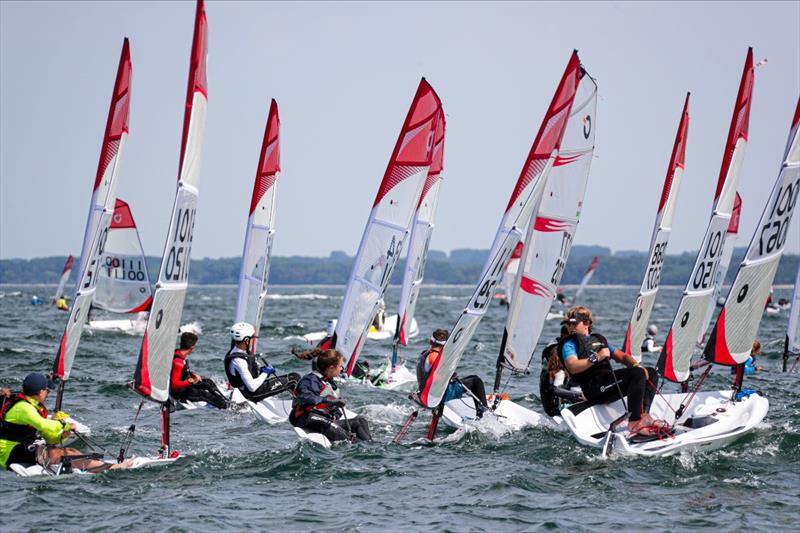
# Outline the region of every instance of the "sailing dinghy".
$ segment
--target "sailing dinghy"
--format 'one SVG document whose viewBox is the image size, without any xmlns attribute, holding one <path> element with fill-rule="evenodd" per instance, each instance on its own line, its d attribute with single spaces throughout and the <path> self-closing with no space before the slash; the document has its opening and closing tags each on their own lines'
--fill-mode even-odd
<svg viewBox="0 0 800 533">
<path fill-rule="evenodd" d="M 62 272 L 57 288 L 52 301 L 55 303 L 59 298 L 65 297 L 64 290 L 72 269 L 74 261 L 74 257 L 71 255 L 69 255 Z"/>
<path fill-rule="evenodd" d="M 623 345 L 623 351 L 630 354 L 640 361 L 642 357 L 642 346 L 659 287 L 666 250 L 671 233 L 673 219 L 679 190 L 685 168 L 685 155 L 689 123 L 689 93 L 687 93 L 660 199 L 653 231 L 644 278 L 630 319 Z"/>
<path fill-rule="evenodd" d="M 133 389 L 144 397 L 140 406 L 148 399 L 160 404 L 162 437 L 158 458 L 162 463 L 177 460 L 179 453 L 170 449 L 170 374 L 188 282 L 190 259 L 199 190 L 199 180 L 207 107 L 207 21 L 203 0 L 197 2 L 183 126 L 177 188 L 164 250 L 151 308 L 141 346 L 134 375 Z"/>
<path fill-rule="evenodd" d="M 578 289 L 573 299 L 573 303 L 577 303 L 578 300 L 585 290 L 586 287 L 593 276 L 596 269 L 599 263 L 599 256 L 594 256 L 582 279 Z"/>
<path fill-rule="evenodd" d="M 733 391 L 698 392 L 711 367 L 710 363 L 697 380 L 693 391 L 656 395 L 650 410 L 652 416 L 666 420 L 672 427 L 672 434 L 653 439 L 627 438 L 624 433 L 625 408 L 620 400 L 609 404 L 590 406 L 585 402 L 573 405 L 561 411 L 562 418 L 579 442 L 602 449 L 605 457 L 613 450 L 623 454 L 654 456 L 672 455 L 684 451 L 710 450 L 724 446 L 753 429 L 767 414 L 768 401 L 758 394 L 740 395 Z M 713 289 L 713 282 L 733 207 L 737 182 L 746 144 L 754 74 L 751 48 L 745 63 L 716 190 L 713 213 L 695 265 L 658 364 L 658 369 L 668 381 L 685 382 L 690 376 L 690 359 Z M 754 238 L 730 295 L 738 294 L 737 281 L 742 278 L 743 305 L 734 304 L 736 298 L 730 298 L 731 311 L 723 310 L 706 348 L 707 358 L 722 364 L 734 364 L 744 361 L 749 354 L 772 277 L 783 246 L 773 242 L 773 249 L 759 253 L 759 239 Z M 760 231 L 768 238 L 772 220 L 765 222 L 776 195 L 783 197 L 788 190 L 779 187 L 787 176 L 782 172 L 756 234 Z M 737 320 L 731 340 L 725 338 L 726 314 Z M 744 268 L 749 258 L 756 261 L 755 268 Z M 784 209 L 778 217 L 778 222 L 788 221 L 784 216 L 789 209 Z M 737 353 L 731 357 L 731 349 Z"/>
<path fill-rule="evenodd" d="M 99 276 L 92 306 L 112 313 L 135 315 L 135 318 L 110 320 L 89 320 L 87 327 L 93 331 L 117 331 L 132 334 L 143 334 L 146 323 L 146 314 L 152 301 L 150 282 L 142 246 L 135 221 L 128 203 L 117 198 L 99 271 Z"/>
<path fill-rule="evenodd" d="M 477 327 L 493 298 L 496 287 L 504 275 L 508 261 L 517 245 L 527 235 L 526 248 L 533 248 L 532 226 L 538 224 L 547 191 L 557 193 L 548 188 L 548 177 L 559 167 L 588 167 L 592 156 L 581 152 L 560 152 L 568 129 L 574 137 L 593 138 L 596 95 L 596 86 L 580 64 L 577 52 L 573 52 L 526 160 L 508 203 L 474 293 L 455 325 L 439 357 L 432 366 L 428 380 L 417 397 L 422 406 L 435 410 L 428 435 L 431 439 L 441 416 L 449 426 L 460 427 L 476 419 L 473 399 L 468 396 L 443 403 L 443 399 L 449 385 Z M 541 423 L 543 416 L 497 395 L 492 406 L 493 413 L 501 423 L 512 429 Z M 512 293 L 509 321 L 522 304 L 522 295 L 534 294 L 547 295 L 547 306 L 541 311 L 539 329 L 556 291 L 549 294 L 532 279 L 522 274 L 527 271 L 528 262 L 522 258 L 515 286 L 519 285 L 525 290 Z M 571 198 L 583 195 L 583 189 L 576 191 L 574 186 L 564 187 L 556 190 Z M 588 80 L 588 99 L 579 101 L 576 97 L 583 80 Z M 553 220 L 561 228 L 569 227 L 569 223 Z M 535 327 L 529 322 L 525 327 Z M 544 261 L 534 261 L 538 265 Z"/>
<path fill-rule="evenodd" d="M 800 360 L 800 265 L 799 263 L 792 297 L 789 310 L 789 318 L 784 346 L 783 361 L 783 372 L 787 372 L 787 365 L 790 357 L 795 356 L 795 360 L 791 368 L 793 372 Z"/>
</svg>

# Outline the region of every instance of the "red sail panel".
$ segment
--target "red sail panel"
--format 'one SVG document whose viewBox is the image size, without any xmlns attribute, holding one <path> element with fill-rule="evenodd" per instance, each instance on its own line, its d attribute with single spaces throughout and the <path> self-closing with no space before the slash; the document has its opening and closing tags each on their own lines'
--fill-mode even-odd
<svg viewBox="0 0 800 533">
<path fill-rule="evenodd" d="M 715 202 L 719 199 L 729 170 L 736 144 L 740 138 L 747 139 L 748 135 L 750 108 L 754 78 L 753 51 L 749 47 L 746 59 L 729 132 L 715 194 Z"/>
<path fill-rule="evenodd" d="M 275 182 L 277 174 L 280 170 L 280 153 L 279 134 L 280 122 L 277 103 L 273 98 L 270 107 L 267 122 L 265 130 L 251 202 L 249 213 L 252 215 L 264 195 L 272 186 Z"/>
<path fill-rule="evenodd" d="M 62 274 L 68 272 L 72 269 L 74 261 L 74 257 L 70 254 L 69 256 L 62 271 Z"/>
<path fill-rule="evenodd" d="M 125 37 L 123 45 L 108 116 L 93 191 L 98 189 L 108 165 L 117 153 L 121 136 L 128 131 L 129 110 L 132 66 L 128 39 Z"/>
<path fill-rule="evenodd" d="M 135 222 L 128 204 L 124 201 L 120 199 L 116 199 L 114 212 L 109 229 L 119 229 L 136 228 Z"/>
<path fill-rule="evenodd" d="M 727 231 L 728 234 L 738 234 L 740 220 L 742 200 L 740 195 L 737 191 L 731 218 Z"/>
<path fill-rule="evenodd" d="M 431 117 L 440 112 L 441 102 L 437 94 L 424 78 L 420 82 L 409 112 L 406 118 L 377 194 L 373 206 L 377 206 L 385 195 L 399 183 L 411 175 L 403 171 L 395 172 L 396 166 L 419 167 L 429 166 L 431 162 L 434 137 L 434 131 L 430 129 Z"/>
<path fill-rule="evenodd" d="M 437 124 L 434 137 L 434 145 L 431 163 L 420 197 L 417 208 L 418 210 L 422 206 L 427 194 L 430 189 L 437 181 L 443 170 L 444 143 L 446 122 L 443 110 L 440 108 Z"/>
<path fill-rule="evenodd" d="M 670 192 L 672 188 L 673 180 L 676 168 L 685 168 L 685 154 L 688 137 L 689 115 L 689 105 L 690 93 L 687 93 L 683 110 L 673 149 L 658 208 L 658 213 L 661 213 L 669 197 Z"/>
<path fill-rule="evenodd" d="M 577 52 L 574 50 L 554 96 L 552 100 L 524 165 L 517 183 L 507 206 L 506 212 L 513 206 L 522 192 L 536 176 L 549 158 L 554 149 L 559 148 L 565 129 L 571 107 L 581 76 L 581 67 Z"/>
<path fill-rule="evenodd" d="M 207 69 L 206 65 L 207 53 L 207 20 L 204 5 L 204 0 L 198 0 L 197 5 L 189 74 L 183 128 L 179 169 L 178 176 L 181 176 L 188 137 L 193 104 L 193 97 L 195 92 L 201 92 L 207 99 Z"/>
</svg>

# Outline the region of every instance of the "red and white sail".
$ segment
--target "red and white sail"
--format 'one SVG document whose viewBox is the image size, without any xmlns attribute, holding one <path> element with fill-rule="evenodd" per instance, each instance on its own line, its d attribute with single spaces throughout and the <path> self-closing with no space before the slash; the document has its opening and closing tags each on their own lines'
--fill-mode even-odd
<svg viewBox="0 0 800 533">
<path fill-rule="evenodd" d="M 424 271 L 431 238 L 434 227 L 434 223 L 440 189 L 443 180 L 442 176 L 446 120 L 441 108 L 435 134 L 432 161 L 420 197 L 412 225 L 398 310 L 398 324 L 395 334 L 395 341 L 403 345 L 407 345 L 407 337 L 406 330 L 413 322 L 417 301 L 424 275 Z"/>
<path fill-rule="evenodd" d="M 573 301 L 577 302 L 578 298 L 582 295 L 586 287 L 593 276 L 596 269 L 599 264 L 599 256 L 594 256 L 582 279 Z"/>
<path fill-rule="evenodd" d="M 67 282 L 71 272 L 73 265 L 74 261 L 74 257 L 70 254 L 62 271 L 62 272 L 55 294 L 53 298 L 54 301 L 64 296 L 64 288 Z"/>
<path fill-rule="evenodd" d="M 712 214 L 693 269 L 685 288 L 658 364 L 659 372 L 669 381 L 682 382 L 689 378 L 691 358 L 698 338 L 708 325 L 704 321 L 709 302 L 713 297 L 715 279 L 721 258 L 727 231 L 732 215 L 740 171 L 748 138 L 748 130 L 754 75 L 752 49 L 749 48 L 740 84 L 716 189 Z"/>
<path fill-rule="evenodd" d="M 75 296 L 54 363 L 53 372 L 56 377 L 68 380 L 84 324 L 95 293 L 101 258 L 103 254 L 116 199 L 116 191 L 121 159 L 128 134 L 128 125 L 132 68 L 128 39 L 123 44 L 110 105 L 99 162 L 94 184 L 82 249 Z M 55 408 L 60 408 L 60 394 Z"/>
<path fill-rule="evenodd" d="M 261 316 L 267 293 L 267 287 L 273 239 L 275 232 L 275 205 L 277 194 L 277 182 L 280 170 L 280 148 L 279 135 L 280 123 L 277 103 L 273 98 L 269 111 L 251 199 L 240 272 L 235 317 L 235 322 L 248 322 L 254 326 L 257 338 L 261 323 Z"/>
<path fill-rule="evenodd" d="M 713 294 L 708 306 L 704 320 L 704 324 L 710 324 L 712 318 L 722 289 L 737 241 L 742 202 L 741 197 L 737 192 L 731 219 L 728 227 L 721 257 L 715 281 Z M 699 346 L 704 346 L 707 334 L 707 330 L 703 330 L 696 344 Z"/>
<path fill-rule="evenodd" d="M 798 264 L 793 293 L 791 301 L 791 306 L 789 310 L 789 317 L 784 347 L 784 371 L 786 371 L 786 362 L 790 355 L 800 355 L 800 264 Z"/>
<path fill-rule="evenodd" d="M 515 248 L 509 260 L 504 274 L 499 286 L 503 298 L 505 299 L 506 303 L 510 303 L 510 300 L 514 291 L 514 286 L 519 268 L 520 260 L 522 256 L 524 246 L 524 242 L 520 241 Z M 499 293 L 497 297 L 501 296 Z"/>
<path fill-rule="evenodd" d="M 351 374 L 369 327 L 378 308 L 395 266 L 403 251 L 411 222 L 432 160 L 435 133 L 441 110 L 440 98 L 423 77 L 420 83 L 396 144 L 376 197 L 365 228 L 349 280 L 334 333 L 333 344 L 347 358 L 346 373 Z"/>
<path fill-rule="evenodd" d="M 649 251 L 644 278 L 633 310 L 624 341 L 623 351 L 640 358 L 642 345 L 658 290 L 668 242 L 671 234 L 672 224 L 680 186 L 682 181 L 685 167 L 685 155 L 688 138 L 689 116 L 689 102 L 690 94 L 687 93 L 660 199 Z"/>
<path fill-rule="evenodd" d="M 148 310 L 152 299 L 151 287 L 143 249 L 135 222 L 129 204 L 117 198 L 104 252 L 100 265 L 99 277 L 93 303 L 94 307 L 117 313 L 136 313 Z"/>
<path fill-rule="evenodd" d="M 731 287 L 728 297 L 709 338 L 704 354 L 706 359 L 716 364 L 731 365 L 743 363 L 749 357 L 758 329 L 775 274 L 786 243 L 792 217 L 796 209 L 800 192 L 800 100 L 798 100 L 781 168 L 773 189 L 746 253 Z"/>
<path fill-rule="evenodd" d="M 429 379 L 419 394 L 420 401 L 427 407 L 434 408 L 441 402 L 451 378 L 479 323 L 491 302 L 497 285 L 503 277 L 509 260 L 532 218 L 538 210 L 547 182 L 547 177 L 556 161 L 581 77 L 584 73 L 575 51 L 570 59 L 528 155 L 504 213 L 475 291 L 455 325 L 441 354 L 432 367 Z"/>
<path fill-rule="evenodd" d="M 207 22 L 203 0 L 198 0 L 197 4 L 189 73 L 178 176 L 178 184 L 156 288 L 134 376 L 134 387 L 137 392 L 156 401 L 165 402 L 169 396 L 169 375 L 188 283 L 190 258 L 199 189 L 200 168 L 207 109 L 207 80 L 206 71 L 207 49 Z"/>
</svg>

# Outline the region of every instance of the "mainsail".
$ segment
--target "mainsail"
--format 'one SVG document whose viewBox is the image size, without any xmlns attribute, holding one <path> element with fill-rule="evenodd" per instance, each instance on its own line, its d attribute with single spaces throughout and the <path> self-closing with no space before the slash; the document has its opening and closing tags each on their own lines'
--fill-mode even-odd
<svg viewBox="0 0 800 533">
<path fill-rule="evenodd" d="M 520 241 L 515 248 L 508 262 L 503 276 L 498 286 L 502 294 L 498 294 L 498 297 L 502 296 L 504 299 L 506 304 L 510 304 L 510 299 L 514 290 L 514 286 L 517 276 L 518 269 L 524 246 L 524 242 Z"/>
<path fill-rule="evenodd" d="M 267 284 L 272 246 L 275 230 L 275 205 L 277 193 L 277 181 L 280 170 L 280 152 L 279 133 L 280 123 L 277 102 L 273 99 L 270 106 L 250 204 L 239 281 L 235 318 L 235 322 L 248 322 L 254 326 L 257 338 L 261 323 L 261 316 L 267 293 Z"/>
<path fill-rule="evenodd" d="M 407 345 L 406 327 L 412 324 L 418 297 L 423 279 L 425 266 L 431 238 L 434 227 L 434 222 L 442 178 L 446 120 L 441 108 L 435 134 L 432 161 L 422 191 L 412 226 L 409 242 L 405 268 L 398 310 L 398 326 L 395 330 L 394 342 Z"/>
<path fill-rule="evenodd" d="M 727 230 L 717 274 L 715 278 L 714 291 L 710 300 L 708 306 L 704 320 L 704 324 L 710 324 L 714 311 L 717 306 L 718 299 L 722 289 L 732 257 L 735 246 L 737 241 L 742 202 L 740 194 L 737 192 L 730 223 Z M 707 330 L 701 332 L 696 344 L 700 347 L 704 347 L 707 334 Z"/>
<path fill-rule="evenodd" d="M 129 43 L 126 38 L 123 44 L 103 140 L 97 172 L 95 178 L 82 250 L 75 297 L 53 366 L 53 374 L 61 380 L 56 401 L 56 410 L 60 409 L 63 392 L 63 384 L 69 377 L 82 331 L 95 291 L 101 259 L 104 249 L 115 203 L 117 182 L 121 159 L 128 132 L 130 90 L 132 70 Z"/>
<path fill-rule="evenodd" d="M 104 252 L 101 260 L 93 306 L 115 313 L 136 313 L 147 310 L 152 300 L 150 282 L 145 260 L 144 253 L 135 222 L 128 204 L 121 199 L 117 199 L 109 230 Z"/>
<path fill-rule="evenodd" d="M 634 307 L 625 338 L 623 350 L 624 351 L 640 358 L 642 345 L 659 286 L 663 263 L 669 238 L 671 234 L 673 217 L 679 190 L 685 167 L 685 153 L 688 136 L 689 118 L 689 94 L 687 93 L 660 199 L 649 251 L 644 278 Z"/>
<path fill-rule="evenodd" d="M 787 371 L 787 363 L 791 354 L 800 357 L 800 265 L 799 263 L 791 303 L 789 320 L 787 327 L 787 332 L 784 346 L 783 363 L 783 371 Z"/>
<path fill-rule="evenodd" d="M 742 363 L 749 357 L 776 271 L 786 243 L 790 224 L 800 193 L 800 102 L 799 98 L 791 127 L 782 165 L 771 194 L 730 290 L 728 297 L 711 334 L 704 353 L 706 359 L 713 363 L 731 366 Z"/>
<path fill-rule="evenodd" d="M 198 0 L 191 55 L 182 138 L 177 190 L 153 300 L 134 376 L 134 387 L 139 393 L 156 401 L 165 402 L 169 396 L 169 374 L 188 283 L 190 256 L 197 204 L 199 175 L 207 107 L 207 85 L 206 68 L 207 46 L 207 20 L 202 0 Z"/>
<path fill-rule="evenodd" d="M 531 148 L 506 208 L 475 291 L 455 325 L 442 353 L 431 369 L 430 378 L 419 394 L 419 399 L 425 406 L 433 408 L 439 405 L 455 370 L 474 332 L 492 300 L 497 286 L 505 272 L 508 261 L 517 245 L 523 236 L 526 225 L 530 226 L 532 215 L 538 210 L 547 182 L 547 177 L 557 160 L 561 143 L 581 78 L 585 77 L 577 53 L 573 52 Z"/>
<path fill-rule="evenodd" d="M 363 343 L 364 338 L 378 308 L 395 266 L 402 253 L 409 227 L 431 164 L 437 120 L 440 116 L 441 102 L 434 90 L 423 77 L 420 83 L 389 162 L 369 216 L 354 263 L 334 333 L 333 344 L 348 360 L 346 369 L 347 375 L 351 374 Z"/>
<path fill-rule="evenodd" d="M 502 368 L 507 367 L 517 372 L 525 371 L 529 365 L 550 308 L 557 293 L 560 280 L 567 262 L 578 225 L 593 155 L 596 124 L 597 84 L 586 72 L 582 70 L 553 168 L 546 181 L 541 207 L 534 214 L 534 220 L 526 227 L 525 246 L 510 301 L 509 310 L 497 362 L 495 389 L 499 389 Z"/>
<path fill-rule="evenodd" d="M 740 170 L 747 142 L 750 108 L 754 78 L 752 47 L 748 51 L 740 84 L 716 189 L 712 214 L 693 269 L 684 291 L 658 363 L 659 373 L 671 381 L 682 382 L 689 378 L 691 358 L 699 334 L 709 326 L 704 321 L 706 311 L 714 291 L 714 281 L 722 255 L 722 251 L 734 204 Z"/>
<path fill-rule="evenodd" d="M 64 288 L 67 282 L 71 272 L 73 265 L 74 261 L 74 257 L 71 255 L 69 255 L 62 272 L 55 294 L 53 299 L 54 301 L 64 296 Z"/>
<path fill-rule="evenodd" d="M 582 295 L 585 289 L 593 275 L 599 263 L 599 256 L 594 256 L 582 279 L 578 289 L 573 300 L 575 302 L 577 302 L 578 298 Z M 587 176 L 588 178 L 588 171 Z"/>
</svg>

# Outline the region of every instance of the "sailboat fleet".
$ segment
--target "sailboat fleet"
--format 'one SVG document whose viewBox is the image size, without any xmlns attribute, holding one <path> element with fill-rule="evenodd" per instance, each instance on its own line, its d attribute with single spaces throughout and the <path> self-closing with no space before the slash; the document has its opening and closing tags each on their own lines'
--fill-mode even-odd
<svg viewBox="0 0 800 533">
<path fill-rule="evenodd" d="M 572 399 L 552 418 L 510 400 L 504 389 L 510 376 L 527 374 L 576 237 L 594 152 L 599 86 L 581 63 L 577 51 L 572 53 L 503 213 L 485 265 L 424 386 L 412 396 L 418 406 L 433 413 L 428 437 L 433 437 L 439 419 L 456 428 L 479 423 L 472 397 L 445 400 L 447 389 L 469 351 L 473 334 L 502 285 L 509 310 L 496 357 L 485 364 L 494 370 L 489 416 L 510 430 L 546 424 L 569 430 L 580 443 L 602 449 L 604 456 L 614 453 L 654 456 L 721 447 L 753 429 L 766 415 L 770 404 L 764 396 L 743 386 L 742 364 L 750 354 L 800 191 L 800 101 L 794 114 L 780 172 L 718 318 L 707 334 L 733 248 L 742 198 L 736 193 L 746 146 L 755 73 L 752 48 L 747 55 L 715 191 L 710 219 L 693 269 L 674 316 L 658 366 L 660 376 L 681 386 L 681 392 L 658 392 L 649 411 L 669 424 L 669 432 L 651 440 L 626 439 L 622 423 L 627 410 L 623 397 L 604 405 Z M 124 40 L 90 203 L 73 301 L 51 373 L 59 380 L 55 409 L 60 412 L 85 323 L 92 306 L 114 313 L 150 313 L 133 320 L 87 322 L 94 331 L 113 329 L 143 333 L 131 387 L 143 400 L 160 404 L 162 444 L 154 456 L 138 458 L 135 466 L 167 464 L 181 457 L 170 445 L 170 370 L 188 285 L 198 197 L 208 95 L 206 64 L 208 29 L 203 0 L 197 2 L 175 197 L 155 289 L 151 289 L 141 244 L 129 205 L 115 196 L 128 129 L 132 64 L 128 40 Z M 352 376 L 376 316 L 383 312 L 386 289 L 400 258 L 406 258 L 397 313 L 385 321 L 393 345 L 384 365 L 367 377 L 387 389 L 414 388 L 418 377 L 405 366 L 401 351 L 419 330 L 414 317 L 443 183 L 446 116 L 440 97 L 425 78 L 421 79 L 368 215 L 338 316 L 327 333 L 307 335 L 307 340 L 341 352 L 345 359 L 344 373 Z M 234 321 L 253 324 L 256 338 L 262 324 L 276 223 L 277 186 L 280 173 L 280 123 L 277 101 L 271 100 L 246 225 Z M 624 337 L 623 351 L 638 357 L 656 298 L 679 191 L 684 176 L 689 124 L 689 97 L 687 93 L 657 210 L 644 277 Z M 228 396 L 267 423 L 284 423 L 293 407 L 289 393 L 252 403 L 233 390 Z M 784 369 L 800 360 L 800 274 L 798 270 L 784 352 Z M 737 368 L 732 389 L 717 391 L 700 390 L 714 364 Z M 295 428 L 299 436 L 330 447 L 326 438 Z M 44 468 L 15 468 L 19 475 L 53 475 Z M 599 262 L 595 256 L 575 297 L 580 296 Z M 70 257 L 55 296 L 61 296 L 73 262 Z M 691 360 L 698 345 L 704 346 L 700 361 Z"/>
</svg>

